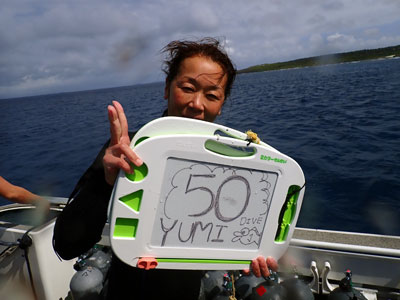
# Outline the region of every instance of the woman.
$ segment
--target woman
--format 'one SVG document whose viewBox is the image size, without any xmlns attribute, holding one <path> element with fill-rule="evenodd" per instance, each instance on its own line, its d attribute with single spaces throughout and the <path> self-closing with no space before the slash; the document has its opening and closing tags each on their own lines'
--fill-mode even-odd
<svg viewBox="0 0 400 300">
<path fill-rule="evenodd" d="M 117 101 L 113 101 L 113 105 L 108 106 L 108 115 L 110 124 L 111 138 L 109 143 L 105 145 L 92 165 L 80 180 L 70 198 L 74 197 L 74 201 L 69 204 L 57 220 L 54 233 L 54 248 L 63 259 L 71 259 L 90 249 L 101 237 L 102 229 L 106 221 L 108 203 L 115 180 L 120 169 L 130 173 L 134 172 L 134 166 L 140 166 L 142 161 L 129 146 L 133 135 L 128 132 L 128 123 L 122 107 Z M 167 75 L 164 96 L 167 101 L 167 109 L 164 115 L 194 118 L 211 122 L 220 114 L 225 100 L 229 95 L 236 73 L 234 66 L 227 55 L 221 48 L 219 42 L 213 39 L 204 39 L 197 42 L 183 41 L 173 41 L 162 50 L 169 55 L 164 71 Z M 108 298 L 117 299 L 129 293 L 136 299 L 150 299 L 154 297 L 172 297 L 176 299 L 198 299 L 202 272 L 191 270 L 165 270 L 159 269 L 147 271 L 126 265 L 114 257 L 110 271 Z M 252 261 L 252 270 L 256 276 L 269 276 L 268 267 L 276 271 L 277 267 L 276 261 L 271 258 L 258 257 Z"/>
</svg>

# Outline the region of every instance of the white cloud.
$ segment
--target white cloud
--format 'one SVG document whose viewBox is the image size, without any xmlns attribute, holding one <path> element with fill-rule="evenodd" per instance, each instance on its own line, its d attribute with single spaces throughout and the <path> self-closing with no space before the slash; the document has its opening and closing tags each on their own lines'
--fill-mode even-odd
<svg viewBox="0 0 400 300">
<path fill-rule="evenodd" d="M 161 57 L 158 51 L 172 39 L 193 38 L 210 36 L 226 38 L 226 49 L 239 69 L 255 64 L 279 61 L 335 52 L 381 47 L 400 44 L 399 32 L 394 27 L 400 24 L 400 6 L 398 1 L 369 1 L 367 6 L 364 0 L 344 1 L 334 0 L 322 2 L 317 0 L 280 1 L 276 0 L 255 0 L 251 1 L 227 0 L 217 1 L 209 0 L 193 3 L 182 0 L 133 0 L 117 0 L 112 2 L 103 0 L 69 1 L 44 0 L 40 2 L 4 0 L 0 12 L 0 98 L 124 85 L 164 79 L 160 67 Z"/>
<path fill-rule="evenodd" d="M 380 33 L 379 29 L 377 28 L 369 28 L 364 30 L 364 35 L 368 37 L 378 37 Z"/>
<path fill-rule="evenodd" d="M 347 35 L 338 33 L 334 33 L 336 34 L 330 35 L 326 38 L 326 40 L 328 43 L 328 47 L 335 49 L 335 48 L 339 50 L 340 49 L 345 45 L 348 47 L 353 47 L 353 45 L 357 42 L 353 35 Z"/>
</svg>

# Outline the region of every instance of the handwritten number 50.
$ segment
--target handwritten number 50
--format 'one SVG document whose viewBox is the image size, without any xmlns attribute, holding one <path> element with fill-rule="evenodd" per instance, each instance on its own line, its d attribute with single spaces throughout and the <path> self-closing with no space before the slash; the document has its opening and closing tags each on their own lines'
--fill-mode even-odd
<svg viewBox="0 0 400 300">
<path fill-rule="evenodd" d="M 210 204 L 206 209 L 198 213 L 189 215 L 189 216 L 193 217 L 197 217 L 205 215 L 209 212 L 214 208 L 216 217 L 220 220 L 224 222 L 229 222 L 234 220 L 244 213 L 249 203 L 250 195 L 251 194 L 250 185 L 246 178 L 238 175 L 234 175 L 229 177 L 224 180 L 218 188 L 216 196 L 214 194 L 209 188 L 202 186 L 194 187 L 190 187 L 192 177 L 197 177 L 214 178 L 216 174 L 190 174 L 186 187 L 185 194 L 187 194 L 194 191 L 199 190 L 203 191 L 209 194 L 211 199 Z M 221 191 L 224 185 L 233 180 L 238 180 L 244 183 L 246 187 L 246 198 L 243 206 L 240 212 L 236 216 L 230 217 L 223 216 L 220 209 L 220 201 Z"/>
</svg>

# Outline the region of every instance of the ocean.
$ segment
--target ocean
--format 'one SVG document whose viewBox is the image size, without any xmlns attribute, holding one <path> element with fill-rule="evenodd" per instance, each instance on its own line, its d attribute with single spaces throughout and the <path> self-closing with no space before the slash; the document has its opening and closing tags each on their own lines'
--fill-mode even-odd
<svg viewBox="0 0 400 300">
<path fill-rule="evenodd" d="M 400 59 L 387 59 L 258 73 L 242 74 L 238 76 L 233 88 L 232 95 L 225 103 L 222 114 L 215 122 L 243 131 L 251 129 L 265 142 L 296 160 L 303 169 L 306 179 L 306 188 L 304 200 L 297 226 L 303 227 L 395 235 L 400 234 Z M 151 120 L 160 117 L 166 106 L 166 102 L 163 98 L 163 83 L 156 83 L 107 89 L 0 100 L 0 175 L 13 183 L 24 187 L 37 194 L 60 197 L 68 197 L 80 177 L 96 156 L 99 150 L 109 137 L 109 130 L 106 106 L 116 99 L 123 105 L 132 131 L 136 130 Z M 0 198 L 0 206 L 9 203 L 4 199 Z"/>
</svg>

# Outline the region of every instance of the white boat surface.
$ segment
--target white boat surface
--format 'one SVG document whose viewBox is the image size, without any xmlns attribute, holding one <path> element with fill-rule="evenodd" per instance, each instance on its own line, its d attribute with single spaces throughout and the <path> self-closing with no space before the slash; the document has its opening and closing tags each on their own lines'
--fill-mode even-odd
<svg viewBox="0 0 400 300">
<path fill-rule="evenodd" d="M 352 279 L 355 287 L 361 290 L 368 299 L 400 299 L 400 237 L 394 236 L 302 228 L 296 228 L 288 250 L 284 257 L 289 264 L 281 269 L 282 274 L 295 271 L 301 278 L 308 282 L 310 287 L 314 293 L 316 299 L 323 298 L 333 290 L 344 276 L 345 270 L 350 269 L 353 275 Z M 55 253 L 52 246 L 53 230 L 57 214 L 61 211 L 67 202 L 67 198 L 56 198 L 51 199 L 51 211 L 47 219 L 38 226 L 33 227 L 27 219 L 26 215 L 33 211 L 34 207 L 29 205 L 13 204 L 0 206 L 0 298 L 4 300 L 9 299 L 35 299 L 33 289 L 36 295 L 36 299 L 51 300 L 58 299 L 70 299 L 70 281 L 75 272 L 73 266 L 77 259 L 66 261 L 59 258 Z M 99 244 L 109 247 L 109 228 L 107 223 L 103 231 L 103 237 Z M 25 250 L 18 245 L 24 235 L 30 237 L 32 244 Z"/>
</svg>

